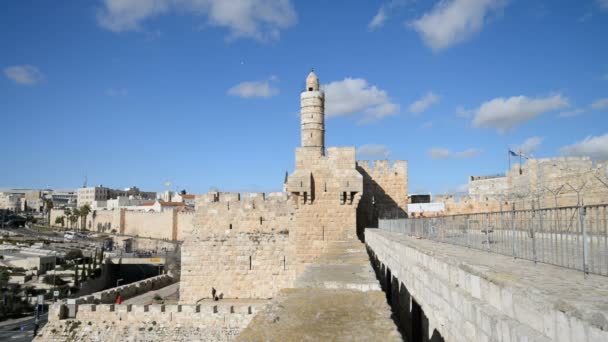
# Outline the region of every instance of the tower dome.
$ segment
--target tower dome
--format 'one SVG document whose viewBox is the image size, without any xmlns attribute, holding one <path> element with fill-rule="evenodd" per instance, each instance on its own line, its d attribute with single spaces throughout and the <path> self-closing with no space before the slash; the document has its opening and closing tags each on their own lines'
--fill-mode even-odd
<svg viewBox="0 0 608 342">
<path fill-rule="evenodd" d="M 319 81 L 317 76 L 314 72 L 314 70 L 311 70 L 311 71 L 307 77 L 306 82 L 306 90 L 309 91 L 318 91 L 319 89 Z"/>
</svg>

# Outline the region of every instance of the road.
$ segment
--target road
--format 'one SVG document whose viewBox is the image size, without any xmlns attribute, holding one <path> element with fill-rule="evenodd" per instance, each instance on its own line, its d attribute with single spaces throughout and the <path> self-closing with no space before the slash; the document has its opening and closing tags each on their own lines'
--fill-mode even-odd
<svg viewBox="0 0 608 342">
<path fill-rule="evenodd" d="M 5 341 L 26 342 L 32 341 L 33 337 L 34 321 L 34 316 L 30 316 L 28 317 L 0 322 L 0 341 Z M 40 316 L 39 327 L 38 332 L 47 323 L 48 317 L 48 313 L 45 313 Z"/>
</svg>

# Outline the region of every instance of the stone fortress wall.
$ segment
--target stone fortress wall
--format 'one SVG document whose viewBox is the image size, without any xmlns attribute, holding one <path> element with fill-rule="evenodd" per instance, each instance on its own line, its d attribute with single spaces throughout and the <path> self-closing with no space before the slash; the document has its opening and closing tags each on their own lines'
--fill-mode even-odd
<svg viewBox="0 0 608 342">
<path fill-rule="evenodd" d="M 604 204 L 608 203 L 608 162 L 594 162 L 588 157 L 560 157 L 556 158 L 531 159 L 521 166 L 515 163 L 505 176 L 498 176 L 484 177 L 472 176 L 469 180 L 469 196 L 439 195 L 434 197 L 433 201 L 445 203 L 446 208 L 445 214 L 463 214 L 507 210 L 516 209 L 547 208 L 575 206 L 581 203 L 587 205 Z"/>
<path fill-rule="evenodd" d="M 159 213 L 155 212 L 147 212 L 133 211 L 122 209 L 115 209 L 111 210 L 97 210 L 94 218 L 92 213 L 87 216 L 87 229 L 91 231 L 110 233 L 113 231 L 118 234 L 159 239 L 163 239 L 177 241 L 192 233 L 194 227 L 193 223 L 194 213 L 171 210 L 164 211 Z M 51 209 L 51 223 L 54 223 L 56 218 L 65 215 L 63 209 Z M 66 221 L 65 228 L 69 227 Z"/>
<path fill-rule="evenodd" d="M 50 306 L 48 327 L 44 329 L 43 334 L 38 340 L 48 342 L 80 341 L 87 342 L 122 341 L 126 338 L 132 341 L 231 341 L 247 326 L 255 314 L 263 308 L 263 303 L 236 304 L 224 303 L 206 303 L 199 305 L 139 305 L 85 304 L 79 305 L 76 314 L 70 319 L 65 319 L 67 314 L 67 306 L 63 304 L 57 304 Z"/>
<path fill-rule="evenodd" d="M 194 221 L 196 228 L 191 235 L 184 240 L 181 258 L 182 264 L 180 284 L 180 301 L 184 303 L 195 303 L 203 298 L 212 298 L 212 288 L 216 290 L 216 295 L 226 298 L 270 298 L 278 289 L 288 286 L 293 280 L 294 274 L 289 231 L 293 217 L 292 209 L 284 193 L 271 193 L 267 195 L 263 193 L 230 193 L 212 192 L 197 198 L 197 210 Z"/>
<path fill-rule="evenodd" d="M 378 218 L 401 218 L 406 217 L 405 207 L 407 209 L 408 197 L 408 180 L 407 161 L 401 160 L 394 160 L 392 166 L 390 160 L 374 160 L 370 167 L 370 162 L 366 160 L 357 160 L 357 169 L 363 177 L 363 193 L 360 205 L 357 212 L 358 232 L 361 239 L 363 236 L 363 230 L 368 227 L 378 227 Z"/>
<path fill-rule="evenodd" d="M 189 337 L 198 340 L 230 340 L 251 321 L 252 307 L 220 309 L 224 302 L 258 302 L 275 297 L 281 289 L 293 287 L 296 278 L 310 265 L 316 261 L 336 243 L 351 242 L 358 239 L 358 216 L 374 223 L 380 217 L 405 215 L 404 211 L 407 200 L 407 162 L 375 161 L 373 167 L 357 161 L 355 147 L 324 147 L 324 97 L 315 74 L 311 72 L 307 79 L 307 89 L 301 95 L 302 115 L 302 146 L 295 150 L 295 170 L 287 177 L 283 193 L 257 193 L 245 194 L 213 192 L 197 197 L 196 210 L 189 220 L 175 212 L 163 213 L 164 230 L 160 232 L 160 225 L 150 224 L 147 231 L 143 213 L 129 215 L 121 211 L 118 231 L 124 234 L 137 233 L 182 239 L 179 306 L 89 306 L 79 309 L 75 319 L 62 321 L 91 324 L 88 335 L 81 329 L 71 329 L 78 333 L 76 337 L 92 342 L 91 336 L 107 332 L 105 336 L 135 336 L 140 340 L 159 340 L 170 337 L 174 340 L 185 340 Z M 58 336 L 70 330 L 63 326 Z M 219 302 L 212 302 L 213 297 L 222 298 Z M 135 220 L 136 224 L 127 224 L 127 220 Z M 208 307 L 209 302 L 219 304 Z M 51 336 L 46 328 L 45 336 Z"/>
<path fill-rule="evenodd" d="M 358 167 L 355 147 L 324 148 L 324 96 L 312 72 L 307 81 L 307 89 L 301 95 L 302 113 L 301 146 L 295 149 L 295 170 L 287 178 L 283 193 L 259 194 L 210 193 L 197 198 L 197 211 L 193 220 L 195 228 L 191 236 L 185 238 L 182 248 L 182 264 L 179 300 L 183 303 L 195 303 L 216 295 L 226 298 L 273 298 L 281 288 L 291 287 L 294 279 L 323 253 L 331 242 L 357 239 L 357 223 L 358 211 L 364 211 L 371 222 L 390 211 L 403 213 L 407 199 L 407 161 L 396 161 L 392 167 L 389 161 L 375 161 L 373 168 L 363 162 Z M 361 202 L 364 191 L 370 191 L 367 202 Z"/>
</svg>

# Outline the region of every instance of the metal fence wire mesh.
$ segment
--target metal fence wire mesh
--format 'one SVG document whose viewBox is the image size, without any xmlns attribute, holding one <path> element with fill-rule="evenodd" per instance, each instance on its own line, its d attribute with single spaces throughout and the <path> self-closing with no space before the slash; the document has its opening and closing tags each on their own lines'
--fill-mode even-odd
<svg viewBox="0 0 608 342">
<path fill-rule="evenodd" d="M 580 270 L 584 272 L 608 276 L 608 205 L 591 205 L 531 210 L 525 210 L 456 215 L 430 218 L 384 219 L 379 220 L 379 229 L 404 234 L 511 256 L 518 258 Z"/>
</svg>

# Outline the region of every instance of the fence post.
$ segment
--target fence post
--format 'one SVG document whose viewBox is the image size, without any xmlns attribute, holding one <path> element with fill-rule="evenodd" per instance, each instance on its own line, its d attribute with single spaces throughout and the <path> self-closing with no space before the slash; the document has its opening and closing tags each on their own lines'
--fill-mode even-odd
<svg viewBox="0 0 608 342">
<path fill-rule="evenodd" d="M 532 244 L 533 260 L 535 264 L 537 263 L 537 259 L 536 242 L 534 226 L 534 218 L 536 214 L 535 205 L 534 201 L 532 201 L 532 209 L 530 223 L 530 232 L 532 240 Z"/>
<path fill-rule="evenodd" d="M 588 260 L 587 249 L 586 218 L 586 206 L 581 206 L 583 207 L 579 210 L 581 223 L 582 232 L 583 244 L 583 265 L 584 277 L 586 278 L 588 274 Z"/>
<path fill-rule="evenodd" d="M 486 225 L 485 231 L 486 229 L 486 244 L 489 252 L 490 250 L 490 218 L 489 214 L 487 214 L 485 215 L 486 219 L 486 222 L 485 227 Z"/>
<path fill-rule="evenodd" d="M 513 257 L 516 258 L 516 244 L 515 225 L 515 203 L 513 203 L 512 206 L 511 216 L 512 216 L 511 228 L 512 232 L 512 243 L 513 241 L 512 249 Z"/>
<path fill-rule="evenodd" d="M 469 215 L 466 215 L 465 219 L 466 223 L 466 229 L 465 233 L 466 237 L 466 247 L 470 247 L 469 234 L 470 236 L 470 228 Z"/>
</svg>

